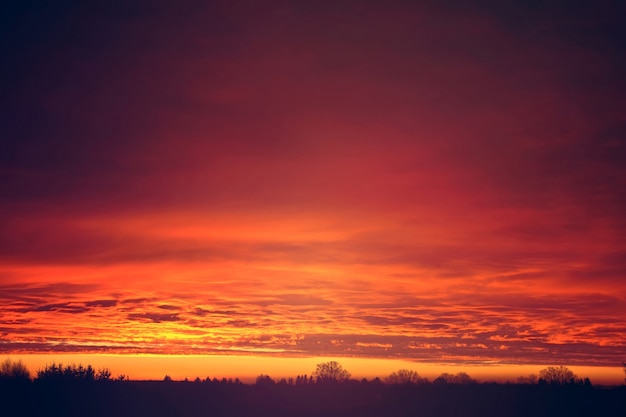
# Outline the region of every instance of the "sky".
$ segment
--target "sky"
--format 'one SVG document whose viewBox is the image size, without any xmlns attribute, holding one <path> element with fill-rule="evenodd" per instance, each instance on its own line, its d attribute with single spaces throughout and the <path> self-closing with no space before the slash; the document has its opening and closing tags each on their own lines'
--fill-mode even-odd
<svg viewBox="0 0 626 417">
<path fill-rule="evenodd" d="M 168 1 L 54 2 L 25 0 L 4 2 L 0 14 L 0 224 L 0 356 L 32 358 L 31 368 L 46 358 L 126 360 L 121 373 L 160 378 L 165 359 L 235 363 L 248 357 L 275 369 L 298 359 L 331 358 L 353 362 L 353 374 L 365 374 L 383 360 L 419 370 L 435 366 L 517 370 L 558 364 L 618 370 L 614 381 L 623 383 L 620 368 L 626 357 L 626 29 L 626 5 L 619 1 L 218 1 Z M 139 370 L 140 358 L 150 358 L 152 373 Z"/>
</svg>

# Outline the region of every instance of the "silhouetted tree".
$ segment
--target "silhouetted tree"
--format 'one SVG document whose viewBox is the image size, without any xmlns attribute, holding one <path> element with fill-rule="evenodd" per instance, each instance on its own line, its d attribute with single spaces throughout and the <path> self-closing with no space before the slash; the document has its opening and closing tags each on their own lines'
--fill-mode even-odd
<svg viewBox="0 0 626 417">
<path fill-rule="evenodd" d="M 38 370 L 36 379 L 40 381 L 72 381 L 81 382 L 108 381 L 111 377 L 111 372 L 106 368 L 99 369 L 97 372 L 91 365 L 83 366 L 82 364 L 76 365 L 75 364 L 65 365 L 53 363 L 52 365 L 47 365 L 44 369 Z"/>
<path fill-rule="evenodd" d="M 165 375 L 163 381 L 166 382 L 172 382 L 172 378 L 168 375 Z"/>
<path fill-rule="evenodd" d="M 572 383 L 576 382 L 577 376 L 571 370 L 566 367 L 561 365 L 557 367 L 549 367 L 542 369 L 539 373 L 540 380 L 542 380 L 549 384 L 563 385 L 568 383 Z"/>
<path fill-rule="evenodd" d="M 623 365 L 623 371 L 625 375 L 626 376 L 626 362 L 624 362 Z M 624 380 L 626 384 L 626 377 L 625 376 Z"/>
<path fill-rule="evenodd" d="M 477 383 L 477 381 L 469 376 L 466 372 L 460 372 L 455 375 L 454 376 L 454 383 L 464 384 L 468 384 Z"/>
<path fill-rule="evenodd" d="M 404 369 L 401 369 L 392 373 L 385 379 L 388 384 L 414 384 L 425 383 L 429 380 L 420 376 L 416 371 Z"/>
<path fill-rule="evenodd" d="M 448 380 L 446 376 L 450 374 L 443 374 L 433 380 L 433 384 L 437 385 L 446 384 L 448 383 Z"/>
<path fill-rule="evenodd" d="M 522 376 L 518 377 L 517 382 L 517 383 L 522 384 L 537 384 L 538 380 L 538 379 L 537 375 L 533 374 L 529 374 L 528 376 Z"/>
<path fill-rule="evenodd" d="M 99 369 L 95 377 L 96 380 L 101 381 L 107 381 L 111 380 L 111 373 L 109 369 L 107 368 L 101 368 L 103 369 Z"/>
<path fill-rule="evenodd" d="M 432 383 L 439 384 L 464 384 L 477 383 L 477 381 L 469 376 L 466 372 L 460 372 L 456 374 L 443 373 L 437 378 Z"/>
<path fill-rule="evenodd" d="M 433 382 L 438 383 L 454 383 L 454 375 L 452 374 L 447 373 L 443 373 Z"/>
<path fill-rule="evenodd" d="M 321 363 L 316 365 L 316 368 L 313 374 L 315 378 L 317 383 L 342 382 L 348 381 L 351 375 L 347 370 L 343 369 L 342 365 L 335 361 Z"/>
<path fill-rule="evenodd" d="M 0 379 L 25 380 L 30 380 L 30 373 L 26 367 L 21 360 L 13 361 L 8 358 L 0 364 Z"/>
<path fill-rule="evenodd" d="M 298 375 L 295 380 L 295 385 L 305 385 L 310 383 L 311 382 L 306 374 L 304 375 Z"/>
<path fill-rule="evenodd" d="M 271 386 L 276 384 L 273 379 L 268 375 L 264 375 L 262 374 L 256 377 L 256 385 L 260 387 L 266 387 Z"/>
<path fill-rule="evenodd" d="M 383 385 L 383 381 L 378 377 L 376 377 L 370 381 L 370 384 L 375 386 L 378 385 L 378 386 Z"/>
</svg>

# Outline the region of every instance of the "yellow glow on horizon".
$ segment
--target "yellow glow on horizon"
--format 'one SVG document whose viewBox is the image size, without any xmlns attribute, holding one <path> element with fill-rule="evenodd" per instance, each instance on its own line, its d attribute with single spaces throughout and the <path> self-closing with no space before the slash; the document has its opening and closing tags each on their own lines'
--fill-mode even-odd
<svg viewBox="0 0 626 417">
<path fill-rule="evenodd" d="M 35 377 L 37 371 L 52 363 L 92 365 L 96 369 L 107 367 L 114 377 L 123 374 L 128 376 L 133 380 L 162 380 L 166 374 L 175 380 L 202 378 L 238 378 L 245 383 L 252 383 L 258 375 L 264 374 L 276 379 L 294 377 L 305 374 L 310 376 L 318 363 L 335 360 L 351 373 L 354 379 L 372 379 L 377 377 L 383 380 L 391 373 L 400 369 L 415 370 L 422 376 L 432 380 L 442 373 L 452 373 L 465 372 L 481 382 L 516 382 L 517 378 L 533 374 L 538 375 L 540 370 L 550 365 L 467 364 L 433 363 L 420 363 L 404 360 L 343 357 L 288 357 L 237 355 L 165 355 L 143 354 L 120 355 L 102 354 L 26 354 L 9 356 L 14 360 L 22 360 L 31 372 L 31 376 Z M 594 385 L 621 385 L 623 381 L 622 367 L 567 366 L 580 378 L 588 377 Z"/>
</svg>

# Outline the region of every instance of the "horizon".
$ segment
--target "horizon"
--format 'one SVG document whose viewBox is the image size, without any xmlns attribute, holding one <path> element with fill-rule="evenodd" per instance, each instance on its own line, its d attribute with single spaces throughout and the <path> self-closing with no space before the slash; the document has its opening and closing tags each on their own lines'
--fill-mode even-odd
<svg viewBox="0 0 626 417">
<path fill-rule="evenodd" d="M 385 370 L 386 377 L 397 363 L 428 375 L 458 367 L 476 377 L 505 374 L 563 364 L 594 380 L 615 381 L 626 356 L 626 217 L 626 55 L 624 51 L 626 4 L 582 2 L 458 2 L 453 8 L 435 1 L 320 0 L 214 1 L 113 0 L 103 5 L 38 1 L 8 3 L 0 15 L 0 47 L 7 64 L 0 67 L 0 302 L 0 356 L 29 357 L 34 366 L 47 358 L 110 355 L 116 373 L 145 376 L 171 365 L 174 375 L 204 363 L 228 373 L 245 363 L 257 371 L 265 361 L 286 372 L 321 357 L 354 364 L 353 375 Z"/>
<path fill-rule="evenodd" d="M 624 383 L 623 366 L 612 367 L 602 366 L 570 366 L 562 364 L 534 365 L 492 364 L 460 364 L 422 363 L 400 360 L 342 357 L 293 357 L 289 358 L 279 357 L 230 356 L 182 355 L 156 355 L 152 354 L 132 355 L 91 354 L 82 355 L 70 354 L 52 355 L 46 354 L 29 354 L 8 357 L 13 360 L 22 360 L 31 373 L 31 378 L 35 378 L 38 371 L 52 364 L 63 365 L 90 365 L 96 370 L 105 368 L 111 371 L 113 378 L 123 374 L 131 380 L 138 381 L 146 380 L 161 381 L 167 375 L 174 381 L 193 380 L 198 377 L 202 380 L 208 377 L 212 379 L 237 378 L 244 383 L 254 383 L 258 376 L 266 375 L 277 381 L 283 378 L 288 379 L 303 375 L 311 376 L 317 364 L 330 361 L 338 361 L 351 375 L 351 379 L 358 380 L 364 379 L 371 380 L 378 378 L 383 381 L 393 372 L 403 369 L 414 371 L 431 382 L 443 373 L 455 374 L 463 371 L 480 383 L 518 383 L 518 378 L 539 375 L 539 371 L 548 367 L 564 365 L 581 379 L 589 378 L 592 384 L 599 386 L 618 386 Z"/>
</svg>

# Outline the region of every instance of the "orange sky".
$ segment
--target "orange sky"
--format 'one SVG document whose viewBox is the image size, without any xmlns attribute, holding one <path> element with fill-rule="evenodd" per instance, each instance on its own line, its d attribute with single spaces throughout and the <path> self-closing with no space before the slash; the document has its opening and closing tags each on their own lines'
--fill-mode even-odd
<svg viewBox="0 0 626 417">
<path fill-rule="evenodd" d="M 333 360 L 341 363 L 344 368 L 350 372 L 353 379 L 359 380 L 363 378 L 371 380 L 377 377 L 383 380 L 392 373 L 400 369 L 409 369 L 418 371 L 420 375 L 432 381 L 444 372 L 453 374 L 465 372 L 482 382 L 517 382 L 519 377 L 525 377 L 532 374 L 537 375 L 543 367 L 539 365 L 486 364 L 420 363 L 399 359 L 361 358 L 357 357 L 293 357 L 234 355 L 148 355 L 74 354 L 30 354 L 18 356 L 33 373 L 51 364 L 90 363 L 95 369 L 108 368 L 112 373 L 114 378 L 123 374 L 132 380 L 161 380 L 167 375 L 176 381 L 212 378 L 238 378 L 245 383 L 254 383 L 258 375 L 269 375 L 277 381 L 282 378 L 294 378 L 303 375 L 310 376 L 316 368 L 316 364 Z M 596 385 L 619 385 L 623 378 L 623 372 L 619 367 L 573 366 L 569 368 L 577 375 L 590 378 Z"/>
<path fill-rule="evenodd" d="M 626 241 L 626 198 L 624 59 L 618 48 L 616 13 L 611 7 L 494 5 L 450 10 L 428 2 L 266 2 L 185 2 L 185 7 L 139 1 L 134 7 L 113 1 L 108 9 L 67 6 L 17 10 L 7 15 L 8 62 L 0 107 L 3 114 L 0 173 L 0 355 L 24 356 L 40 367 L 42 356 L 109 354 L 122 373 L 160 378 L 165 371 L 142 372 L 123 355 L 197 355 L 230 364 L 224 355 L 251 356 L 279 370 L 277 359 L 330 357 L 356 361 L 354 374 L 370 376 L 380 360 L 407 361 L 426 373 L 461 365 L 488 377 L 487 365 L 507 366 L 511 375 L 556 364 L 578 367 L 613 367 L 606 378 L 618 384 L 623 376 L 614 372 L 626 358 Z"/>
</svg>

